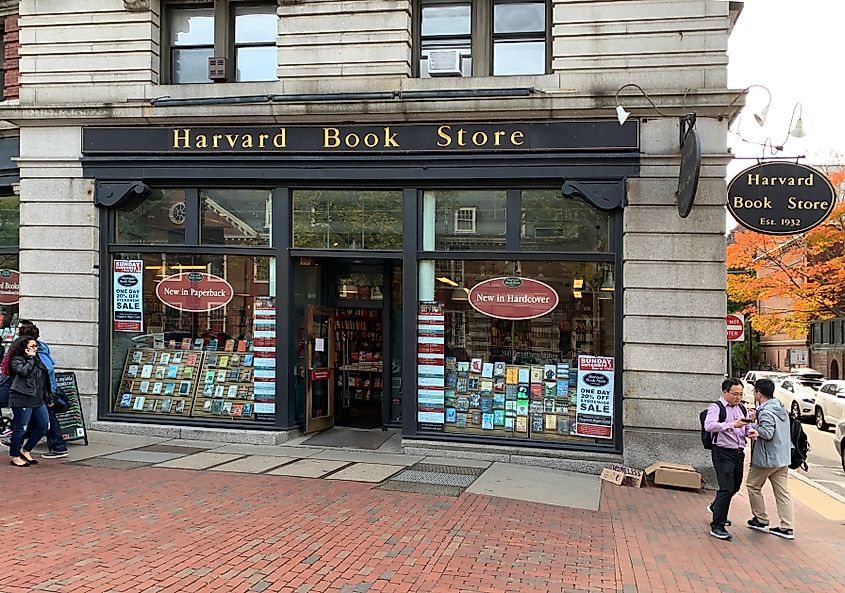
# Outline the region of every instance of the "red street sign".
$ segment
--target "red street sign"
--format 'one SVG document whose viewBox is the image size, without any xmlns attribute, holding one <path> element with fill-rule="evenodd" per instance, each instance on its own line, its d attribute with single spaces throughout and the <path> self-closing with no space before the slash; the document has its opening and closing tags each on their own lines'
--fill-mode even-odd
<svg viewBox="0 0 845 593">
<path fill-rule="evenodd" d="M 744 315 L 740 314 L 728 314 L 725 318 L 727 329 L 727 341 L 744 341 Z"/>
<path fill-rule="evenodd" d="M 495 318 L 511 320 L 522 320 L 535 318 L 548 314 L 557 307 L 559 300 L 558 294 L 552 287 L 542 282 L 526 278 L 514 277 L 500 277 L 484 281 L 472 287 L 468 295 L 468 301 L 471 306 L 482 314 Z"/>
<path fill-rule="evenodd" d="M 216 276 L 202 272 L 183 272 L 163 279 L 156 287 L 156 296 L 165 304 L 177 310 L 188 312 L 208 312 L 223 307 L 231 301 L 234 295 L 233 287 L 225 280 Z"/>
<path fill-rule="evenodd" d="M 20 298 L 19 293 L 19 278 L 20 274 L 17 270 L 5 269 L 0 269 L 0 305 L 10 305 L 17 304 Z"/>
</svg>

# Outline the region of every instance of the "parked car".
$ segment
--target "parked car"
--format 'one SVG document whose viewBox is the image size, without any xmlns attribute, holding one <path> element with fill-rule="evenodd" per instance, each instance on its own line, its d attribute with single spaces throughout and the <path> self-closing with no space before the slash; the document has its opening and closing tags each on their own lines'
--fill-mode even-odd
<svg viewBox="0 0 845 593">
<path fill-rule="evenodd" d="M 841 420 L 837 425 L 834 437 L 834 445 L 841 458 L 842 469 L 845 471 L 845 420 Z"/>
<path fill-rule="evenodd" d="M 816 390 L 824 383 L 825 379 L 823 374 L 814 369 L 808 367 L 806 368 L 794 369 L 789 373 L 791 377 L 793 377 L 800 381 L 805 386 L 810 387 Z"/>
<path fill-rule="evenodd" d="M 771 379 L 777 383 L 780 380 L 782 380 L 788 377 L 788 373 L 773 371 L 765 371 L 753 370 L 747 372 L 745 376 L 742 379 L 744 391 L 742 401 L 747 405 L 754 406 L 753 388 L 756 380 L 763 378 L 767 378 Z"/>
<path fill-rule="evenodd" d="M 819 430 L 826 431 L 832 423 L 834 425 L 845 419 L 845 380 L 831 380 L 825 382 L 818 390 L 814 407 L 815 411 L 815 424 Z"/>
<path fill-rule="evenodd" d="M 807 385 L 802 381 L 795 377 L 791 376 L 775 382 L 775 396 L 789 411 L 793 418 L 800 419 L 810 419 L 814 417 L 815 409 L 816 389 Z"/>
</svg>

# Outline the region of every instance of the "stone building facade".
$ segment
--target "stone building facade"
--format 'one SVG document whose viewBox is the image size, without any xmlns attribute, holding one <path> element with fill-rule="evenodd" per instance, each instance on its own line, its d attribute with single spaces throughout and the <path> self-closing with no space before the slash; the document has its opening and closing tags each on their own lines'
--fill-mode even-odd
<svg viewBox="0 0 845 593">
<path fill-rule="evenodd" d="M 172 11 L 212 8 L 213 19 L 230 18 L 247 3 L 104 0 L 19 1 L 20 48 L 19 100 L 6 93 L 0 119 L 14 123 L 20 136 L 20 314 L 37 322 L 63 369 L 75 371 L 89 416 L 104 425 L 137 426 L 118 417 L 120 382 L 107 366 L 124 367 L 108 357 L 117 346 L 112 331 L 112 235 L 124 215 L 110 211 L 108 191 L 119 193 L 117 181 L 176 187 L 180 172 L 229 170 L 221 186 L 266 177 L 256 163 L 202 156 L 173 165 L 181 156 L 144 147 L 141 131 L 155 129 L 370 126 L 491 125 L 502 123 L 565 125 L 596 121 L 600 133 L 613 135 L 618 88 L 637 84 L 649 97 L 629 86 L 617 98 L 630 113 L 635 145 L 619 152 L 611 144 L 579 135 L 558 166 L 581 180 L 601 179 L 622 189 L 620 205 L 609 214 L 618 233 L 608 254 L 592 257 L 605 272 L 616 270 L 612 334 L 603 338 L 621 365 L 615 377 L 613 446 L 563 447 L 513 440 L 443 438 L 420 427 L 414 373 L 405 369 L 401 426 L 407 449 L 451 448 L 491 456 L 521 452 L 538 463 L 596 471 L 610 460 L 641 468 L 659 459 L 710 466 L 697 436 L 699 410 L 718 395 L 725 364 L 725 179 L 727 126 L 742 105 L 742 91 L 727 88 L 727 41 L 741 3 L 704 0 L 584 2 L 557 0 L 511 5 L 542 17 L 536 36 L 520 41 L 531 28 L 498 2 L 479 0 L 452 3 L 471 7 L 469 31 L 450 31 L 448 19 L 420 23 L 441 5 L 413 0 L 280 0 L 269 5 L 277 27 L 272 41 L 274 80 L 237 83 L 233 62 L 241 42 L 221 25 L 196 47 L 188 38 L 202 36 L 201 20 L 190 30 Z M 703 155 L 697 194 L 689 217 L 680 218 L 676 201 L 680 159 L 680 115 L 694 112 Z M 461 161 L 462 173 L 448 173 L 448 159 L 422 155 L 442 184 L 452 175 L 471 186 L 501 165 L 513 173 L 541 171 L 542 158 L 530 152 L 524 161 Z M 422 46 L 449 47 L 468 45 L 473 57 L 462 76 L 420 77 Z M 297 335 L 288 335 L 289 346 L 279 345 L 275 401 L 283 403 L 298 380 Z M 325 170 L 351 171 L 342 182 L 360 178 L 369 161 L 348 162 L 336 154 L 322 166 L 307 164 L 310 177 L 342 178 Z M 174 83 L 204 67 L 205 52 L 223 56 L 221 80 L 213 84 Z M 169 430 L 214 422 L 155 417 L 139 420 Z M 505 31 L 498 45 L 476 20 L 501 14 Z M 405 286 L 422 275 L 406 273 L 410 261 L 418 273 L 426 257 L 405 245 Z M 302 426 L 293 411 L 262 431 L 283 434 Z M 280 285 L 275 289 L 281 323 L 297 296 Z M 316 250 L 289 255 L 287 243 L 269 255 L 281 268 L 288 257 L 320 258 Z M 510 75 L 493 75 L 501 55 L 509 55 L 508 41 L 523 44 L 504 67 L 516 70 Z M 391 163 L 381 155 L 379 183 L 361 186 L 386 187 Z M 521 60 L 539 60 L 541 71 L 520 75 Z M 106 150 L 89 130 L 112 129 Z M 545 188 L 559 188 L 566 175 L 551 173 Z M 415 330 L 416 314 L 405 309 L 403 328 Z M 405 346 L 401 360 L 414 365 L 415 351 Z M 401 166 L 422 172 L 412 153 Z M 294 279 L 302 259 L 280 277 Z M 280 208 L 282 193 L 273 193 L 273 208 Z M 139 258 L 126 248 L 114 257 Z M 281 171 L 270 186 L 284 185 Z M 6 18 L 10 34 L 15 17 Z"/>
</svg>

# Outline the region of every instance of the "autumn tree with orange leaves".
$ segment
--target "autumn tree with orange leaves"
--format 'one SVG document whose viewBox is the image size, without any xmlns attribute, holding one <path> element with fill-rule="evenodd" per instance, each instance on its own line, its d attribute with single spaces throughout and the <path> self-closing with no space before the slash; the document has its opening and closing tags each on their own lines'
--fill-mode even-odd
<svg viewBox="0 0 845 593">
<path fill-rule="evenodd" d="M 834 168 L 818 168 L 823 170 L 837 192 L 837 202 L 831 215 L 820 225 L 802 234 L 788 237 L 764 235 L 748 230 L 738 230 L 727 250 L 728 281 L 727 288 L 729 301 L 742 304 L 740 312 L 751 313 L 752 328 L 766 335 L 784 333 L 794 338 L 806 336 L 810 321 L 845 316 L 845 203 L 842 190 L 845 185 L 845 167 Z"/>
</svg>

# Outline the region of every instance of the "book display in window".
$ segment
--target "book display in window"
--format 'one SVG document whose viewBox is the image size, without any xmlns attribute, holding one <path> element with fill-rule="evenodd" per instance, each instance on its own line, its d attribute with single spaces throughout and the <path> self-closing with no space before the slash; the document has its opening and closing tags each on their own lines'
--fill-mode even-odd
<svg viewBox="0 0 845 593">
<path fill-rule="evenodd" d="M 114 412 L 120 413 L 139 414 L 178 415 L 183 416 L 190 415 L 192 402 L 205 352 L 174 349 L 130 349 L 127 355 L 123 373 L 114 404 Z"/>
<path fill-rule="evenodd" d="M 571 434 L 572 400 L 574 389 L 572 369 L 569 362 L 540 365 L 514 365 L 499 361 L 484 361 L 480 357 L 462 361 L 448 355 L 445 359 L 445 431 L 469 434 L 550 440 L 569 439 Z"/>
<path fill-rule="evenodd" d="M 232 419 L 254 419 L 254 356 L 252 352 L 215 351 L 207 352 L 199 375 L 196 396 L 194 400 L 192 415 L 196 417 L 208 417 Z"/>
</svg>

